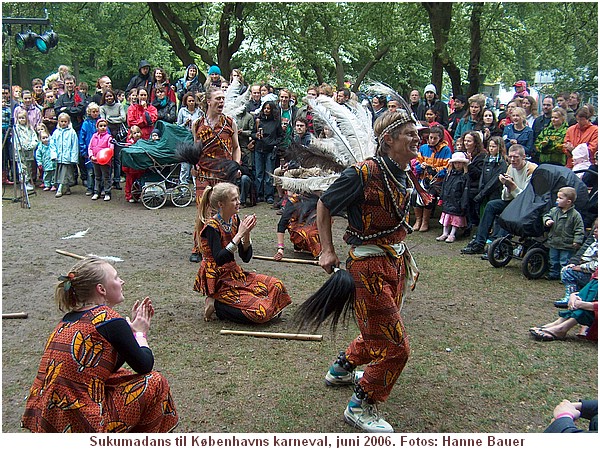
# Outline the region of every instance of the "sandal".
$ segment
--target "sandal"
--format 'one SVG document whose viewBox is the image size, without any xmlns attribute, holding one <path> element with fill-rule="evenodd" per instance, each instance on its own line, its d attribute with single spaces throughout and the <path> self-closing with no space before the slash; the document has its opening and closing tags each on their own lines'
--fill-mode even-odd
<svg viewBox="0 0 600 450">
<path fill-rule="evenodd" d="M 566 337 L 561 337 L 550 331 L 546 329 L 542 329 L 537 332 L 533 333 L 532 334 L 537 341 L 547 342 L 552 341 L 558 340 L 562 341 L 566 340 Z"/>
</svg>

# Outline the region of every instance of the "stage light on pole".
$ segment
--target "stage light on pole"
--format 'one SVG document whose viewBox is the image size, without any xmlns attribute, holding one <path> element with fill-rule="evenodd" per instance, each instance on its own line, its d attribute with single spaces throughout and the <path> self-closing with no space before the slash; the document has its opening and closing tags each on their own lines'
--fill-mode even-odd
<svg viewBox="0 0 600 450">
<path fill-rule="evenodd" d="M 35 42 L 38 35 L 33 33 L 30 29 L 24 32 L 18 33 L 15 36 L 15 40 L 17 48 L 21 51 L 31 48 L 35 47 Z"/>
<path fill-rule="evenodd" d="M 45 54 L 49 52 L 49 50 L 57 46 L 58 42 L 58 35 L 52 30 L 48 30 L 40 36 L 35 37 L 35 45 L 40 52 Z"/>
</svg>

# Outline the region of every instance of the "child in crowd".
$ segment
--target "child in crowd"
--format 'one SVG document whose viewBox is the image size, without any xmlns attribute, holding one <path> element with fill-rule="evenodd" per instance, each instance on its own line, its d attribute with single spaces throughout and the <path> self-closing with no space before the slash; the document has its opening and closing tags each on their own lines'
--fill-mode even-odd
<svg viewBox="0 0 600 450">
<path fill-rule="evenodd" d="M 154 128 L 151 133 L 150 138 L 151 141 L 156 141 L 160 140 L 161 136 L 161 132 L 159 129 L 155 128 Z"/>
<path fill-rule="evenodd" d="M 442 184 L 442 188 L 440 198 L 442 202 L 442 213 L 440 218 L 440 222 L 443 227 L 443 233 L 435 240 L 450 243 L 455 242 L 457 229 L 465 227 L 467 224 L 466 216 L 468 208 L 468 191 L 469 185 L 468 168 L 469 160 L 464 152 L 454 152 L 448 164 L 448 172 Z"/>
<path fill-rule="evenodd" d="M 39 165 L 40 172 L 43 172 L 43 191 L 55 191 L 56 189 L 55 184 L 56 158 L 56 154 L 52 154 L 49 146 L 50 136 L 47 131 L 41 131 L 39 134 L 39 138 L 40 142 L 36 150 L 35 157 Z"/>
<path fill-rule="evenodd" d="M 444 128 L 436 125 L 429 129 L 428 143 L 421 146 L 414 165 L 414 171 L 424 189 L 435 199 L 439 198 L 443 181 L 447 173 L 447 164 L 452 155 L 452 152 L 444 138 Z M 429 221 L 434 205 L 433 201 L 429 206 L 418 205 L 419 197 L 415 194 L 411 202 L 414 208 L 416 219 L 413 229 L 423 232 L 429 231 Z"/>
<path fill-rule="evenodd" d="M 464 145 L 464 140 L 463 136 L 462 136 L 455 140 L 454 145 L 454 151 L 459 152 L 465 152 Z"/>
<path fill-rule="evenodd" d="M 98 119 L 96 126 L 97 131 L 92 136 L 88 149 L 88 153 L 89 159 L 93 164 L 95 181 L 93 194 L 91 200 L 98 200 L 101 189 L 101 182 L 104 187 L 104 201 L 111 201 L 111 192 L 112 182 L 111 178 L 112 174 L 112 157 L 109 162 L 104 161 L 102 162 L 98 161 L 97 157 L 100 151 L 108 148 L 114 150 L 114 146 L 111 135 L 108 132 L 108 123 L 106 119 Z"/>
<path fill-rule="evenodd" d="M 79 160 L 79 143 L 77 135 L 72 126 L 70 116 L 66 113 L 61 113 L 58 117 L 58 126 L 50 138 L 50 152 L 57 155 L 56 184 L 58 185 L 55 197 L 60 198 L 63 194 L 70 195 L 71 191 L 69 186 L 74 182 L 74 169 Z"/>
<path fill-rule="evenodd" d="M 543 216 L 544 225 L 549 228 L 548 237 L 546 244 L 549 248 L 550 267 L 546 279 L 553 280 L 559 280 L 562 267 L 567 265 L 569 260 L 573 254 L 581 245 L 584 239 L 584 225 L 583 220 L 580 214 L 574 207 L 577 196 L 576 190 L 571 187 L 564 187 L 558 190 L 556 202 L 556 206 Z"/>
<path fill-rule="evenodd" d="M 86 117 L 80 130 L 79 136 L 80 154 L 85 160 L 85 167 L 87 172 L 86 191 L 86 195 L 89 196 L 93 195 L 95 187 L 95 170 L 94 165 L 89 158 L 89 147 L 92 137 L 97 130 L 96 126 L 100 113 L 100 108 L 98 104 L 94 102 L 88 104 L 86 111 Z"/>
<path fill-rule="evenodd" d="M 113 92 L 115 92 L 116 98 L 118 102 L 124 105 L 125 105 L 126 101 L 125 91 L 124 91 L 120 89 L 117 89 Z"/>
<path fill-rule="evenodd" d="M 133 169 L 122 165 L 122 171 L 126 174 L 125 189 L 125 199 L 130 203 L 134 203 L 138 200 L 133 197 L 132 192 L 132 187 L 134 182 L 142 176 L 146 172 L 143 170 Z M 142 133 L 140 128 L 136 125 L 129 128 L 129 135 L 127 141 L 127 146 L 129 146 L 141 139 Z"/>
<path fill-rule="evenodd" d="M 558 301 L 554 302 L 554 306 L 560 308 L 567 308 L 570 295 L 582 289 L 590 280 L 592 275 L 598 268 L 598 221 L 597 217 L 592 226 L 592 234 L 585 240 L 584 244 L 561 271 L 561 281 L 565 287 L 565 296 Z"/>
<path fill-rule="evenodd" d="M 572 169 L 576 174 L 579 178 L 582 178 L 585 172 L 591 165 L 589 158 L 589 153 L 587 144 L 584 143 L 576 146 L 572 151 L 573 165 Z"/>
<path fill-rule="evenodd" d="M 25 176 L 26 188 L 28 192 L 34 191 L 34 181 L 33 177 L 37 174 L 37 166 L 35 160 L 35 151 L 38 145 L 38 141 L 37 134 L 31 126 L 29 122 L 27 114 L 25 110 L 18 110 L 16 119 L 15 136 L 13 140 L 15 150 L 18 152 L 21 162 L 21 169 Z"/>
<path fill-rule="evenodd" d="M 57 124 L 57 115 L 54 106 L 56 99 L 54 92 L 50 90 L 45 93 L 43 106 L 42 111 L 42 121 L 48 129 L 50 136 L 56 128 Z"/>
<path fill-rule="evenodd" d="M 90 97 L 88 93 L 89 91 L 89 86 L 87 82 L 80 82 L 78 86 L 78 91 L 81 97 L 85 99 L 89 99 L 89 97 Z"/>
<path fill-rule="evenodd" d="M 37 106 L 41 108 L 43 106 L 44 100 L 43 80 L 39 78 L 34 78 L 32 81 L 32 95 L 35 102 Z"/>
</svg>

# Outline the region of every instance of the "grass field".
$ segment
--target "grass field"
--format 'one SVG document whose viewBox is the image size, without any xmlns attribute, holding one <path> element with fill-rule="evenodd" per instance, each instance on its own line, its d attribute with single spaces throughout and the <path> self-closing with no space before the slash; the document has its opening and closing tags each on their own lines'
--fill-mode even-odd
<svg viewBox="0 0 600 450">
<path fill-rule="evenodd" d="M 17 203 L 2 202 L 2 296 L 3 312 L 28 311 L 28 320 L 2 320 L 2 432 L 18 432 L 26 394 L 36 373 L 44 342 L 61 316 L 51 300 L 57 274 L 65 272 L 75 262 L 54 252 L 57 247 L 80 254 L 113 255 L 125 260 L 115 264 L 125 282 L 126 303 L 121 312 L 125 315 L 134 300 L 150 294 L 158 311 L 148 337 L 159 369 L 168 377 L 181 420 L 177 432 L 354 432 L 343 421 L 342 412 L 351 394 L 350 388 L 325 388 L 322 377 L 334 358 L 357 334 L 355 323 L 340 327 L 334 335 L 324 326 L 322 342 L 306 342 L 219 335 L 221 329 L 248 329 L 252 327 L 220 322 L 203 323 L 203 299 L 191 289 L 198 266 L 188 262 L 195 208 L 176 209 L 170 204 L 154 212 L 125 202 L 119 191 L 111 202 L 91 202 L 79 185 L 72 195 L 58 199 L 41 192 L 32 198 L 32 209 L 21 209 Z M 566 341 L 542 343 L 532 340 L 527 328 L 554 320 L 557 311 L 551 303 L 564 294 L 559 282 L 525 280 L 516 261 L 502 269 L 496 269 L 478 257 L 459 255 L 465 239 L 452 244 L 435 242 L 440 227 L 432 221 L 433 229 L 427 233 L 413 233 L 407 240 L 421 270 L 419 283 L 402 310 L 411 345 L 411 356 L 388 401 L 380 409 L 398 433 L 445 432 L 540 432 L 548 425 L 554 406 L 563 399 L 597 398 L 598 362 L 597 345 L 575 339 L 574 330 Z M 296 307 L 328 278 L 319 267 L 254 260 L 244 267 L 281 278 L 294 300 L 281 319 L 269 325 L 254 327 L 261 331 L 296 332 L 289 319 Z M 256 212 L 260 224 L 253 237 L 255 254 L 272 255 L 275 251 L 275 227 L 279 216 L 264 204 L 241 212 Z M 343 260 L 347 249 L 342 240 L 344 221 L 339 218 L 334 225 L 336 245 Z M 65 236 L 90 228 L 83 239 L 60 240 Z M 288 242 L 285 256 L 295 257 Z"/>
</svg>

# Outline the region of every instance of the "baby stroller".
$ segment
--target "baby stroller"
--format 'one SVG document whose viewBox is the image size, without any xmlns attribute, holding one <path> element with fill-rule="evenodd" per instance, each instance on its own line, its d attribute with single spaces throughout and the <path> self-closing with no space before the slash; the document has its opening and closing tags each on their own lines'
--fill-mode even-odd
<svg viewBox="0 0 600 450">
<path fill-rule="evenodd" d="M 122 164 L 133 169 L 145 171 L 141 178 L 134 183 L 132 189 L 132 196 L 137 199 L 139 198 L 144 206 L 149 209 L 158 209 L 165 205 L 168 197 L 176 207 L 185 207 L 189 205 L 194 197 L 193 188 L 188 185 L 179 182 L 180 164 L 175 155 L 176 146 L 178 142 L 193 142 L 192 134 L 187 128 L 167 123 L 159 120 L 155 126 L 161 133 L 161 137 L 158 141 L 140 140 L 130 146 L 123 148 L 121 154 Z"/>
<path fill-rule="evenodd" d="M 524 276 L 529 279 L 537 279 L 542 277 L 548 269 L 549 263 L 549 250 L 544 244 L 546 240 L 542 216 L 555 205 L 557 194 L 559 189 L 566 186 L 574 187 L 578 193 L 575 207 L 584 217 L 584 223 L 589 223 L 585 216 L 589 209 L 589 196 L 587 186 L 569 168 L 550 164 L 540 164 L 533 173 L 529 185 L 505 209 L 497 219 L 498 225 L 508 232 L 508 235 L 495 239 L 487 248 L 487 258 L 491 265 L 498 268 L 506 266 L 513 258 L 521 261 L 521 270 Z"/>
</svg>

